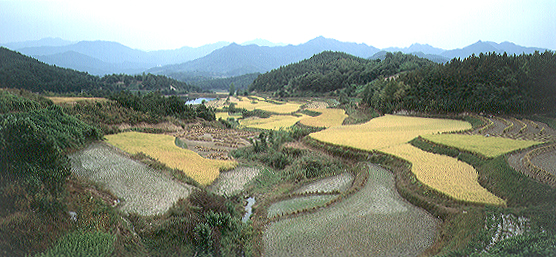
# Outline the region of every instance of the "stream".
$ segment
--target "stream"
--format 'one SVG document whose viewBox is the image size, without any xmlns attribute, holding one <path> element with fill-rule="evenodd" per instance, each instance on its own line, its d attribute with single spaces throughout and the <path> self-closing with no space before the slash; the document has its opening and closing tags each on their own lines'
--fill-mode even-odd
<svg viewBox="0 0 556 257">
<path fill-rule="evenodd" d="M 248 223 L 246 222 L 249 221 L 250 217 L 252 214 L 252 207 L 255 203 L 255 198 L 253 197 L 249 197 L 247 200 L 247 205 L 245 206 L 245 210 L 246 212 L 242 219 L 243 224 L 244 223 Z"/>
</svg>

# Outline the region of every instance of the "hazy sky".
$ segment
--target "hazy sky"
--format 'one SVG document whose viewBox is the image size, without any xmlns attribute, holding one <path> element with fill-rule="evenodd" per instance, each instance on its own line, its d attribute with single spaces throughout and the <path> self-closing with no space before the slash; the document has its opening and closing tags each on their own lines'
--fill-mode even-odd
<svg viewBox="0 0 556 257">
<path fill-rule="evenodd" d="M 220 41 L 240 43 L 258 38 L 290 44 L 299 44 L 321 35 L 341 41 L 363 43 L 380 48 L 391 47 L 406 47 L 414 43 L 428 44 L 445 49 L 461 48 L 480 40 L 497 42 L 510 41 L 520 45 L 556 49 L 556 0 L 471 0 L 463 1 L 441 0 L 409 0 L 357 1 L 347 0 L 333 1 L 275 0 L 271 1 L 257 0 L 250 1 L 236 0 L 137 1 L 99 0 L 92 1 L 72 0 L 46 0 L 40 1 L 20 0 L 0 1 L 0 43 L 14 42 L 54 37 L 75 41 L 86 40 L 99 40 L 116 41 L 133 48 L 145 50 L 173 49 L 185 46 L 195 47 Z"/>
</svg>

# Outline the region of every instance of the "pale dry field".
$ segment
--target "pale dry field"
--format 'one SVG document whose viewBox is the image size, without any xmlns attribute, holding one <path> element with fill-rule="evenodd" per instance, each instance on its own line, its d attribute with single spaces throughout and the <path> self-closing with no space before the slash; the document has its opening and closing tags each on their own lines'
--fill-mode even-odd
<svg viewBox="0 0 556 257">
<path fill-rule="evenodd" d="M 412 205 L 399 196 L 395 188 L 392 173 L 377 166 L 369 165 L 370 176 L 368 182 L 362 189 L 350 197 L 317 212 L 281 220 L 268 225 L 263 236 L 265 251 L 263 256 L 417 256 L 433 244 L 437 226 L 440 222 L 425 211 Z"/>
<path fill-rule="evenodd" d="M 238 167 L 230 171 L 221 172 L 219 177 L 207 188 L 212 192 L 219 195 L 232 196 L 241 193 L 246 185 L 259 174 L 260 170 L 258 168 L 248 167 Z"/>
<path fill-rule="evenodd" d="M 111 146 L 104 143 L 95 143 L 84 149 L 70 155 L 71 167 L 72 172 L 80 177 L 95 182 L 109 190 L 123 201 L 118 205 L 121 210 L 127 213 L 135 212 L 141 215 L 153 215 L 166 212 L 171 206 L 181 198 L 187 198 L 192 190 L 193 186 L 182 183 L 151 168 L 144 164 L 131 159 L 122 152 Z"/>
</svg>

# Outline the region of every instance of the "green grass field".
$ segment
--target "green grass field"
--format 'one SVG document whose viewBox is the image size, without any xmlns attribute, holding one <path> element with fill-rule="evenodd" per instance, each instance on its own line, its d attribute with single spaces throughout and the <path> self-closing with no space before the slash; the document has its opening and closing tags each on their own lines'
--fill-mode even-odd
<svg viewBox="0 0 556 257">
<path fill-rule="evenodd" d="M 507 138 L 495 137 L 486 137 L 482 135 L 443 134 L 424 134 L 426 135 L 421 135 L 421 137 L 434 143 L 448 146 L 482 155 L 489 158 L 493 158 L 509 152 L 527 148 L 542 143 L 542 142 L 523 140 L 516 140 Z"/>
</svg>

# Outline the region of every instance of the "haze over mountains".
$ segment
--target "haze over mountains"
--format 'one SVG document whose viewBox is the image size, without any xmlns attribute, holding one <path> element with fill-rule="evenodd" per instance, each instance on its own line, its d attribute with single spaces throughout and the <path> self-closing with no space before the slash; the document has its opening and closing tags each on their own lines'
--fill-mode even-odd
<svg viewBox="0 0 556 257">
<path fill-rule="evenodd" d="M 473 54 L 491 52 L 513 54 L 532 53 L 536 51 L 543 51 L 547 49 L 520 46 L 509 42 L 498 43 L 485 41 L 480 41 L 460 49 L 445 50 L 425 44 L 414 44 L 405 48 L 390 47 L 382 50 L 369 45 L 346 42 L 342 42 L 321 36 L 299 45 L 292 45 L 276 44 L 263 39 L 258 39 L 240 44 L 225 42 L 219 42 L 198 47 L 184 47 L 172 50 L 144 51 L 130 48 L 117 42 L 101 41 L 88 41 L 72 42 L 57 38 L 47 38 L 39 40 L 4 44 L 5 47 L 35 58 L 46 63 L 87 72 L 96 75 L 119 73 L 133 74 L 147 72 L 171 76 L 186 73 L 196 73 L 206 77 L 226 77 L 237 76 L 250 73 L 263 73 L 279 67 L 306 59 L 325 50 L 344 52 L 356 56 L 364 58 L 379 58 L 387 52 L 400 52 L 412 54 L 441 63 L 446 62 L 453 58 L 464 58 Z"/>
</svg>

